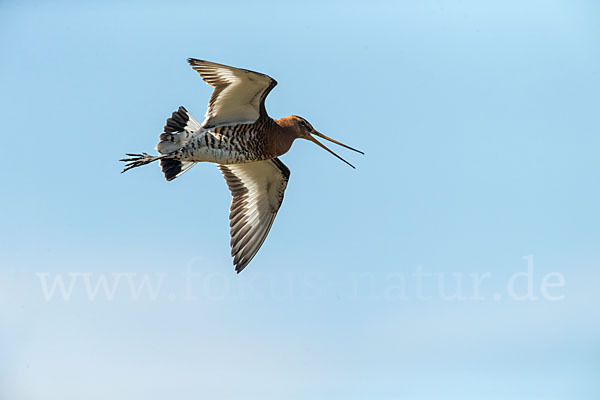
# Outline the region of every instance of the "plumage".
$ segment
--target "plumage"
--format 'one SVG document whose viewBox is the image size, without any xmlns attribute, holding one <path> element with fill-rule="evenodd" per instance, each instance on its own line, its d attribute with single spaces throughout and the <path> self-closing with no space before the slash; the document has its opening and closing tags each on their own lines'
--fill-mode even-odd
<svg viewBox="0 0 600 400">
<path fill-rule="evenodd" d="M 204 128 L 208 129 L 224 125 L 249 124 L 256 122 L 261 117 L 267 117 L 264 101 L 267 95 L 278 82 L 266 75 L 248 70 L 236 68 L 201 60 L 191 58 L 187 60 L 194 70 L 198 72 L 204 81 L 215 88 L 210 98 L 205 120 L 202 124 Z"/>
<path fill-rule="evenodd" d="M 300 138 L 312 141 L 354 168 L 352 165 L 317 140 L 315 135 L 352 150 L 363 153 L 318 132 L 304 118 L 292 116 L 274 120 L 268 116 L 265 106 L 265 98 L 277 83 L 273 78 L 260 73 L 196 59 L 188 59 L 189 64 L 198 72 L 204 81 L 215 88 L 210 98 L 204 121 L 200 123 L 182 106 L 168 118 L 156 146 L 159 156 L 153 156 L 146 153 L 135 154 L 127 153 L 128 157 L 120 160 L 126 163 L 123 172 L 158 160 L 167 182 L 177 178 L 198 162 L 211 162 L 216 164 L 224 176 L 232 196 L 230 211 L 231 254 L 237 273 L 241 272 L 255 256 L 265 240 L 281 205 L 290 174 L 289 170 L 278 158 L 289 150 L 294 140 Z"/>
<path fill-rule="evenodd" d="M 228 165 L 218 165 L 225 178 L 233 198 L 230 209 L 231 254 L 234 259 L 234 264 L 238 273 L 244 269 L 256 254 L 264 241 L 269 231 L 283 200 L 285 188 L 289 179 L 290 171 L 278 158 L 256 162 Z"/>
</svg>

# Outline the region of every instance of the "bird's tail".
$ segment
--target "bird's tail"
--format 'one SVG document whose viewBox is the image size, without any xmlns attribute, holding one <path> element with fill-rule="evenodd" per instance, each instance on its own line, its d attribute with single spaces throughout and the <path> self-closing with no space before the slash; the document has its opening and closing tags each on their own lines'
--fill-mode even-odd
<svg viewBox="0 0 600 400">
<path fill-rule="evenodd" d="M 160 140 L 156 147 L 157 151 L 162 154 L 171 154 L 179 150 L 189 143 L 193 136 L 193 134 L 201 129 L 201 124 L 191 116 L 183 106 L 180 106 L 178 110 L 172 113 L 171 117 L 167 119 L 166 124 L 163 129 L 163 133 L 158 136 Z M 192 167 L 197 163 L 189 161 L 182 161 L 175 158 L 162 158 L 160 162 L 161 167 L 167 181 L 171 181 Z"/>
<path fill-rule="evenodd" d="M 162 155 L 156 156 L 152 156 L 146 153 L 135 154 L 131 153 L 127 154 L 128 158 L 121 159 L 121 161 L 126 163 L 122 172 L 159 160 L 163 172 L 167 181 L 171 181 L 182 174 L 196 164 L 196 162 L 180 160 L 174 155 L 192 139 L 194 133 L 201 129 L 201 124 L 191 116 L 182 105 L 177 111 L 173 112 L 172 116 L 168 118 L 161 134 L 159 136 L 160 140 L 155 149 Z"/>
</svg>

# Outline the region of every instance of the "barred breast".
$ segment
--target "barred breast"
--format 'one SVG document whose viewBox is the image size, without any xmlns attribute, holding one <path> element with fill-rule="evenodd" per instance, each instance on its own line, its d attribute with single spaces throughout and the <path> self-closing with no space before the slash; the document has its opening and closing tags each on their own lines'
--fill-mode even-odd
<svg viewBox="0 0 600 400">
<path fill-rule="evenodd" d="M 191 161 L 198 162 L 205 161 L 223 164 L 233 164 L 263 160 L 275 157 L 269 152 L 269 133 L 274 122 L 270 119 L 258 121 L 252 124 L 239 124 L 232 126 L 222 126 L 207 131 L 203 130 L 198 131 L 186 146 L 181 149 L 177 158 L 184 161 Z"/>
</svg>

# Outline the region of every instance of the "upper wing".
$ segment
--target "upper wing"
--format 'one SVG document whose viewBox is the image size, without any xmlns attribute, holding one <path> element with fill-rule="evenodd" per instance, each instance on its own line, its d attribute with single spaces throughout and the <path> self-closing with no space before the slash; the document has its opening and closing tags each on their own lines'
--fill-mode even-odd
<svg viewBox="0 0 600 400">
<path fill-rule="evenodd" d="M 244 269 L 256 254 L 264 241 L 269 231 L 282 202 L 290 171 L 278 158 L 269 160 L 239 164 L 225 165 L 218 165 L 223 174 L 233 197 L 230 212 L 231 253 L 234 258 L 233 262 L 238 273 Z"/>
<path fill-rule="evenodd" d="M 264 74 L 191 58 L 187 60 L 194 70 L 198 72 L 204 81 L 215 88 L 211 96 L 203 124 L 203 128 L 208 129 L 224 125 L 234 125 L 244 123 L 254 123 L 259 117 L 267 115 L 264 102 L 267 95 L 278 82 Z"/>
</svg>

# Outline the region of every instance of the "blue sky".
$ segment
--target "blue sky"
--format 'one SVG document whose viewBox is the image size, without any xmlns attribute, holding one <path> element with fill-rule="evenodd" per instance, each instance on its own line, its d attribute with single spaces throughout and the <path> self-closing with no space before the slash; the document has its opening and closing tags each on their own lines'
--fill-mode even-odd
<svg viewBox="0 0 600 400">
<path fill-rule="evenodd" d="M 593 1 L 453 1 L 401 2 L 168 2 L 0 2 L 0 112 L 3 135 L 0 260 L 0 397 L 10 399 L 156 399 L 173 398 L 268 399 L 596 399 L 600 393 L 599 232 L 600 5 Z M 339 149 L 358 169 L 352 169 L 309 142 L 297 142 L 282 159 L 292 172 L 283 206 L 263 248 L 242 275 L 235 275 L 229 255 L 228 220 L 229 192 L 216 167 L 202 164 L 168 184 L 156 165 L 120 175 L 119 159 L 127 152 L 152 151 L 166 118 L 182 104 L 200 120 L 212 90 L 186 64 L 188 56 L 265 72 L 280 82 L 266 100 L 271 116 L 301 115 L 326 134 L 365 151 L 365 157 Z"/>
</svg>

